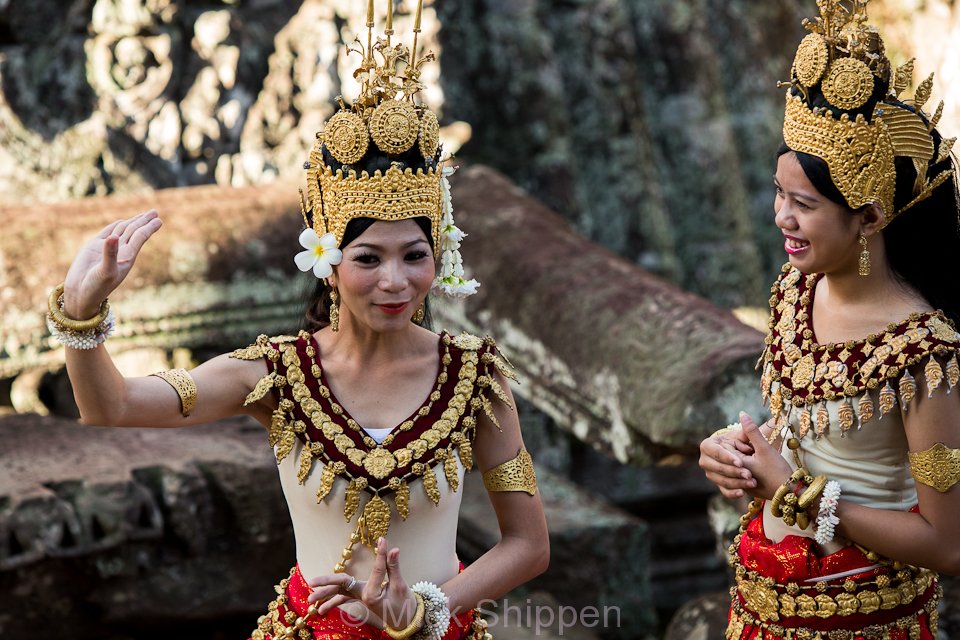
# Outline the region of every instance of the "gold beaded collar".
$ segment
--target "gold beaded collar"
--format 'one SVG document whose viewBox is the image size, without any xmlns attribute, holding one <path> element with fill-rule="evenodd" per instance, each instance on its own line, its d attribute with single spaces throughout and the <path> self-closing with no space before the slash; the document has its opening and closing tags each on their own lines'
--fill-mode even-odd
<svg viewBox="0 0 960 640">
<path fill-rule="evenodd" d="M 337 401 L 328 386 L 317 354 L 317 343 L 311 334 L 302 331 L 298 336 L 260 337 L 255 345 L 233 352 L 232 357 L 249 360 L 265 358 L 270 369 L 247 397 L 245 404 L 256 402 L 273 390 L 278 402 L 272 417 L 268 441 L 274 447 L 278 465 L 292 452 L 298 438 L 303 444 L 298 465 L 298 481 L 303 485 L 318 461 L 323 464 L 317 502 L 327 499 L 338 476 L 348 482 L 344 494 L 344 517 L 349 522 L 358 511 L 361 491 L 372 494 L 361 514 L 364 543 L 387 534 L 391 519 L 391 507 L 383 498 L 393 496 L 393 509 L 404 521 L 409 514 L 410 482 L 420 479 L 427 497 L 436 505 L 441 497 L 434 468 L 441 467 L 448 484 L 454 492 L 459 486 L 457 455 L 468 472 L 473 466 L 472 442 L 476 432 L 478 410 L 483 412 L 498 426 L 489 394 L 509 405 L 508 397 L 495 378 L 495 371 L 515 379 L 510 365 L 497 353 L 494 341 L 466 334 L 440 336 L 441 361 L 436 385 L 424 405 L 377 444 Z"/>
<path fill-rule="evenodd" d="M 831 417 L 825 402 L 842 400 L 837 419 L 842 436 L 856 423 L 858 428 L 874 416 L 873 398 L 868 391 L 879 388 L 879 408 L 881 416 L 893 410 L 897 403 L 906 411 L 917 395 L 917 382 L 909 370 L 923 363 L 924 379 L 929 396 L 945 383 L 948 391 L 960 382 L 960 368 L 956 356 L 960 343 L 960 336 L 951 322 L 940 312 L 913 314 L 901 322 L 888 325 L 885 331 L 870 335 L 863 339 L 829 344 L 817 344 L 812 327 L 811 313 L 815 288 L 822 274 L 805 275 L 788 264 L 783 267 L 781 278 L 771 288 L 769 331 L 764 352 L 758 365 L 762 366 L 761 387 L 762 396 L 781 427 L 788 422 L 793 411 L 799 411 L 800 438 L 812 429 L 822 436 L 831 428 Z M 852 400 L 859 397 L 855 413 Z M 893 390 L 892 382 L 896 382 L 899 394 Z"/>
</svg>

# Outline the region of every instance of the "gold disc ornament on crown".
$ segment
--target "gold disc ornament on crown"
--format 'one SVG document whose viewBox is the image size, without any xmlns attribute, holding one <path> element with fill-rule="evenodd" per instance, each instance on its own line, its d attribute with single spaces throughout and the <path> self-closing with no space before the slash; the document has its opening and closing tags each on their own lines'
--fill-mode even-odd
<svg viewBox="0 0 960 640">
<path fill-rule="evenodd" d="M 833 105 L 844 110 L 852 110 L 862 106 L 868 101 L 874 90 L 873 74 L 868 66 L 863 62 L 857 59 L 848 57 L 835 60 L 831 65 L 821 86 L 824 97 Z"/>
<path fill-rule="evenodd" d="M 369 137 L 366 126 L 361 117 L 351 111 L 341 110 L 330 118 L 323 133 L 322 140 L 333 157 L 342 164 L 352 164 L 360 160 L 366 153 L 369 143 Z"/>
<path fill-rule="evenodd" d="M 399 100 L 388 100 L 381 103 L 374 111 L 370 120 L 370 134 L 377 146 L 382 150 L 391 154 L 399 154 L 408 150 L 416 143 L 420 128 L 420 120 L 414 107 L 410 102 Z"/>
<path fill-rule="evenodd" d="M 423 115 L 420 121 L 419 144 L 419 148 L 422 154 L 426 157 L 433 157 L 436 153 L 439 147 L 439 123 L 437 117 L 432 111 L 426 110 Z"/>
<path fill-rule="evenodd" d="M 805 87 L 811 87 L 821 80 L 827 68 L 828 62 L 828 47 L 826 42 L 819 34 L 811 33 L 802 40 L 797 50 L 793 64 L 793 71 L 798 81 Z"/>
</svg>

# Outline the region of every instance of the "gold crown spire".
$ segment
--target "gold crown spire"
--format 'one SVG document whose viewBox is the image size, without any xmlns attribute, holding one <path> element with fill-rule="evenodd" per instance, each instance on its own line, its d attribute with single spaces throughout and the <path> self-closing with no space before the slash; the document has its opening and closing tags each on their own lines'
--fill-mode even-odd
<svg viewBox="0 0 960 640">
<path fill-rule="evenodd" d="M 792 67 L 790 87 L 787 94 L 783 134 L 785 143 L 793 150 L 816 156 L 827 164 L 833 181 L 852 209 L 876 202 L 883 208 L 886 224 L 924 198 L 953 174 L 952 168 L 928 179 L 928 167 L 947 158 L 954 140 L 943 140 L 935 160 L 932 133 L 942 113 L 942 103 L 934 116 L 925 122 L 921 115 L 932 89 L 932 75 L 917 87 L 914 99 L 897 104 L 913 73 L 913 60 L 892 71 L 881 37 L 876 29 L 867 24 L 867 0 L 816 0 L 821 16 L 802 21 L 809 33 L 799 44 Z M 917 174 L 913 201 L 894 211 L 896 176 L 895 157 L 912 157 Z M 878 95 L 883 86 L 889 87 L 886 95 Z M 871 109 L 868 104 L 875 99 L 878 103 Z M 912 106 L 916 112 L 904 108 L 902 104 Z"/>
<path fill-rule="evenodd" d="M 306 163 L 307 193 L 301 192 L 301 206 L 305 222 L 319 238 L 332 233 L 331 246 L 340 247 L 348 223 L 358 217 L 395 221 L 424 216 L 430 220 L 434 249 L 442 256 L 441 269 L 433 291 L 456 297 L 471 294 L 479 283 L 464 280 L 459 247 L 464 234 L 454 225 L 446 176 L 453 170 L 440 168 L 439 122 L 435 113 L 413 99 L 425 87 L 420 80 L 422 66 L 436 59 L 431 52 L 419 57 L 417 51 L 422 15 L 422 0 L 418 0 L 413 26 L 413 43 L 410 49 L 401 43 L 393 44 L 393 0 L 388 0 L 384 38 L 374 38 L 374 0 L 368 0 L 366 25 L 368 34 L 366 47 L 357 39 L 347 52 L 360 54 L 361 62 L 353 75 L 360 85 L 360 94 L 350 107 L 338 96 L 339 109 L 327 122 L 317 138 Z M 357 164 L 375 152 L 389 162 L 385 169 L 376 168 L 372 174 Z"/>
</svg>

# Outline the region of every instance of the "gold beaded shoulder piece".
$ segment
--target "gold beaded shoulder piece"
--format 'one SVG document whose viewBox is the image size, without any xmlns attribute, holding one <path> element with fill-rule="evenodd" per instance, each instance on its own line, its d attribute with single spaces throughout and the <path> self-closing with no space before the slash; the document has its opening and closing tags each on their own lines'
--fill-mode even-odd
<svg viewBox="0 0 960 640">
<path fill-rule="evenodd" d="M 457 456 L 468 472 L 473 466 L 472 443 L 476 433 L 478 411 L 483 411 L 494 424 L 493 399 L 509 404 L 509 398 L 499 383 L 495 372 L 515 379 L 511 365 L 498 353 L 494 340 L 465 334 L 439 337 L 440 367 L 435 386 L 424 405 L 377 444 L 338 402 L 328 386 L 318 357 L 316 341 L 310 333 L 302 332 L 296 337 L 267 338 L 261 335 L 255 344 L 230 355 L 244 359 L 265 358 L 270 368 L 247 397 L 246 404 L 257 401 L 273 390 L 279 400 L 269 428 L 269 445 L 274 448 L 278 465 L 292 452 L 298 439 L 303 443 L 298 466 L 298 481 L 304 485 L 318 460 L 322 465 L 318 503 L 328 498 L 337 477 L 348 482 L 344 494 L 344 517 L 348 522 L 358 513 L 361 491 L 372 495 L 359 516 L 361 540 L 371 544 L 388 532 L 393 511 L 404 520 L 409 516 L 410 482 L 420 479 L 427 498 L 437 505 L 441 497 L 435 469 L 439 467 L 452 491 L 459 490 Z M 392 496 L 392 506 L 384 500 Z"/>
<path fill-rule="evenodd" d="M 960 336 L 952 322 L 939 312 L 913 314 L 898 324 L 889 324 L 884 331 L 859 340 L 818 345 L 812 327 L 811 313 L 815 286 L 821 275 L 805 275 L 787 264 L 771 290 L 769 330 L 764 351 L 759 364 L 762 368 L 761 393 L 780 427 L 790 421 L 792 412 L 799 412 L 799 435 L 802 439 L 810 430 L 820 437 L 837 425 L 842 436 L 856 424 L 858 429 L 876 414 L 871 391 L 878 389 L 879 417 L 887 414 L 898 405 L 906 412 L 917 397 L 917 382 L 911 371 L 922 371 L 928 397 L 944 386 L 949 393 L 960 381 L 960 366 L 955 355 L 960 347 Z M 827 401 L 842 401 L 834 421 L 826 405 Z"/>
</svg>

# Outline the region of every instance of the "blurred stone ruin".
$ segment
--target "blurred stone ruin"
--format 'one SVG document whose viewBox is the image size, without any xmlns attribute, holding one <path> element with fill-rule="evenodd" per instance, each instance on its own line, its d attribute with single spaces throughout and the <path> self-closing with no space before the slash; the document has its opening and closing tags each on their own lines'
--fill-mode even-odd
<svg viewBox="0 0 960 640">
<path fill-rule="evenodd" d="M 775 81 L 784 77 L 809 8 L 787 1 L 437 0 L 426 3 L 421 41 L 440 61 L 426 67 L 427 102 L 441 114 L 444 144 L 465 167 L 453 181 L 458 220 L 471 235 L 464 258 L 484 285 L 471 302 L 437 307 L 438 326 L 493 334 L 523 375 L 518 393 L 527 443 L 536 458 L 551 526 L 554 563 L 546 575 L 514 596 L 535 606 L 609 604 L 624 612 L 621 628 L 568 628 L 564 637 L 713 639 L 724 617 L 726 573 L 714 531 L 728 529 L 735 512 L 721 502 L 694 464 L 698 440 L 758 400 L 752 367 L 761 335 L 738 322 L 725 308 L 761 304 L 781 259 L 770 219 L 769 179 L 782 109 Z M 290 260 L 300 223 L 296 192 L 303 160 L 337 95 L 353 96 L 352 65 L 341 45 L 363 30 L 365 3 L 342 0 L 69 0 L 35 3 L 0 0 L 0 403 L 21 412 L 0 420 L 4 464 L 0 476 L 0 635 L 16 639 L 66 633 L 72 638 L 244 637 L 293 559 L 292 535 L 261 428 L 238 419 L 186 432 L 78 428 L 60 351 L 46 337 L 39 311 L 85 237 L 112 220 L 156 205 L 167 223 L 115 301 L 122 323 L 109 348 L 131 375 L 193 363 L 266 334 L 295 330 L 303 288 Z M 918 3 L 873 0 L 870 11 L 898 28 L 887 40 L 891 50 L 918 53 L 918 78 L 935 69 L 947 108 L 940 128 L 955 136 L 960 127 L 960 57 L 946 55 L 960 31 L 960 9 L 945 0 Z M 495 542 L 498 534 L 481 489 L 467 484 L 459 548 L 467 561 Z M 409 33 L 413 1 L 397 2 L 396 34 Z M 940 619 L 947 633 L 960 632 L 953 598 Z M 673 612 L 700 594 L 709 594 L 666 626 Z M 500 628 L 496 638 L 532 637 L 523 629 Z"/>
</svg>

